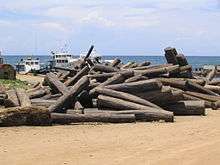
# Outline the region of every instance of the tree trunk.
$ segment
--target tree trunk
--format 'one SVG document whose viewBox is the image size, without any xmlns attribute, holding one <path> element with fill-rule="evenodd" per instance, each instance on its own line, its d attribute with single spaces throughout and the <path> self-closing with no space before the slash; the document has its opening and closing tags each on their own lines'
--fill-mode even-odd
<svg viewBox="0 0 220 165">
<path fill-rule="evenodd" d="M 0 109 L 0 126 L 6 127 L 7 126 L 20 126 L 24 125 L 33 126 L 46 126 L 51 125 L 50 114 L 48 110 L 44 108 L 40 107 L 13 107 L 15 108 Z"/>
<path fill-rule="evenodd" d="M 19 102 L 16 91 L 17 90 L 14 89 L 6 91 L 7 97 L 8 98 L 4 100 L 4 104 L 6 108 L 9 107 L 15 107 L 19 106 Z"/>
<path fill-rule="evenodd" d="M 31 101 L 29 97 L 24 89 L 16 89 L 17 96 L 21 107 L 30 107 L 31 105 Z"/>
<path fill-rule="evenodd" d="M 49 108 L 50 112 L 62 112 L 66 111 L 66 109 L 70 108 L 72 104 L 73 104 L 76 99 L 76 98 L 83 90 L 87 88 L 89 84 L 89 80 L 87 76 L 85 76 L 81 78 L 75 85 L 71 87 L 70 91 L 59 98 L 55 104 L 50 106 Z"/>
<path fill-rule="evenodd" d="M 73 123 L 88 122 L 94 122 L 111 123 L 130 123 L 135 122 L 135 115 L 131 114 L 121 114 L 116 115 L 108 114 L 87 114 L 89 115 L 82 114 L 66 114 L 52 113 L 51 115 L 52 121 L 53 123 L 58 124 L 69 124 Z"/>
<path fill-rule="evenodd" d="M 99 64 L 96 64 L 92 69 L 92 70 L 96 71 L 107 72 L 105 73 L 117 72 L 120 70 L 114 67 L 108 66 L 107 66 Z"/>
</svg>

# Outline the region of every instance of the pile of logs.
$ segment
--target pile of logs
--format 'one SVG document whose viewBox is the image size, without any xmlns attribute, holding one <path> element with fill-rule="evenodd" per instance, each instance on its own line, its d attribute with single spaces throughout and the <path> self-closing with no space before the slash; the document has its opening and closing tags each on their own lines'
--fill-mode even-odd
<svg viewBox="0 0 220 165">
<path fill-rule="evenodd" d="M 216 70 L 211 70 L 204 76 L 194 75 L 191 65 L 188 64 L 186 57 L 182 54 L 178 54 L 175 48 L 169 47 L 165 49 L 165 56 L 168 64 L 154 65 L 147 61 L 142 63 L 130 62 L 124 65 L 119 58 L 110 63 L 101 63 L 90 60 L 89 56 L 92 51 L 93 47 L 91 47 L 86 57 L 78 61 L 76 65 L 70 68 L 56 68 L 53 72 L 47 73 L 42 84 L 37 84 L 27 91 L 14 89 L 7 91 L 1 99 L 1 104 L 6 107 L 0 111 L 0 126 L 23 125 L 39 125 L 66 124 L 84 122 L 124 123 L 157 121 L 174 122 L 174 115 L 206 115 L 205 108 L 219 109 L 220 105 L 220 81 L 214 81 Z"/>
</svg>

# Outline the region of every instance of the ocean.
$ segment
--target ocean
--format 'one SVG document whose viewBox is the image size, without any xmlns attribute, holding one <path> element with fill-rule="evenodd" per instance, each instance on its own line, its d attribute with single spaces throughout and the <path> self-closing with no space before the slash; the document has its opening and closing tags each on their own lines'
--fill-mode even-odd
<svg viewBox="0 0 220 165">
<path fill-rule="evenodd" d="M 165 57 L 161 56 L 103 56 L 103 59 L 110 60 L 116 58 L 117 58 L 121 59 L 123 63 L 127 63 L 129 61 L 141 62 L 145 61 L 149 61 L 153 64 L 161 64 L 166 63 L 166 61 Z M 220 56 L 187 56 L 187 59 L 189 63 L 190 64 L 194 67 L 192 68 L 197 68 L 201 67 L 206 64 L 216 65 L 220 65 Z M 9 55 L 11 56 L 4 56 L 5 63 L 8 63 L 14 66 L 19 60 L 26 57 L 24 56 L 16 56 Z M 40 55 L 42 56 L 34 56 L 35 58 L 39 58 L 41 62 L 42 63 L 47 64 L 48 62 L 51 58 L 51 56 L 46 56 Z"/>
</svg>

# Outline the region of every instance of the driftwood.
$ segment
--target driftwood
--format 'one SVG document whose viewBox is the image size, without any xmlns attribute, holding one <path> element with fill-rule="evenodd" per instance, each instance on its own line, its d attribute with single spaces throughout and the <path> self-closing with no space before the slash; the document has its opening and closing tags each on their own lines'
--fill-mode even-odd
<svg viewBox="0 0 220 165">
<path fill-rule="evenodd" d="M 48 100 L 42 99 L 36 98 L 38 99 L 32 99 L 31 102 L 32 106 L 42 106 L 47 108 L 52 105 L 56 103 L 56 100 Z"/>
<path fill-rule="evenodd" d="M 113 90 L 104 88 L 99 88 L 101 87 L 97 88 L 96 87 L 96 92 L 103 95 L 110 96 L 116 98 L 122 99 L 128 101 L 140 104 L 146 106 L 148 106 L 160 109 L 162 108 L 148 101 L 143 99 L 131 94 L 126 93 Z"/>
<path fill-rule="evenodd" d="M 127 83 L 139 81 L 146 80 L 147 80 L 149 79 L 145 76 L 139 75 L 135 75 L 137 76 L 134 76 L 130 78 L 129 78 L 126 80 L 124 81 Z"/>
<path fill-rule="evenodd" d="M 82 70 L 78 72 L 75 76 L 67 80 L 64 84 L 67 86 L 71 86 L 75 84 L 79 79 L 88 74 L 89 70 L 90 70 L 88 66 L 85 66 Z"/>
<path fill-rule="evenodd" d="M 190 81 L 186 81 L 186 85 L 185 83 L 187 90 L 188 90 L 197 92 L 211 95 L 216 96 L 220 96 L 218 94 L 208 89 L 203 87 L 204 86 L 200 86 L 200 85 Z"/>
<path fill-rule="evenodd" d="M 83 90 L 87 88 L 89 84 L 89 80 L 88 77 L 85 76 L 81 78 L 75 85 L 71 87 L 70 91 L 59 98 L 55 104 L 50 106 L 49 109 L 50 112 L 62 112 L 71 107 L 71 106 L 76 99 L 76 98 Z"/>
<path fill-rule="evenodd" d="M 168 63 L 176 65 L 178 64 L 177 57 L 176 59 L 177 52 L 175 48 L 167 47 L 168 48 L 164 49 L 165 53 L 165 57 Z"/>
<path fill-rule="evenodd" d="M 54 93 L 60 93 L 64 94 L 68 92 L 68 88 L 61 82 L 60 82 L 58 78 L 54 73 L 51 72 L 47 74 L 45 78 L 45 82 L 47 82 L 47 83 L 51 88 L 53 92 Z"/>
<path fill-rule="evenodd" d="M 30 107 L 31 105 L 31 101 L 28 95 L 24 89 L 16 89 L 16 93 L 19 101 L 19 103 L 21 107 Z"/>
<path fill-rule="evenodd" d="M 162 88 L 162 84 L 158 81 L 153 79 L 149 80 L 139 81 L 137 82 L 125 83 L 113 85 L 110 85 L 106 86 L 106 88 L 120 91 L 125 92 L 131 93 L 135 93 L 147 91 L 158 90 Z"/>
<path fill-rule="evenodd" d="M 153 121 L 158 121 L 163 120 L 167 122 L 174 122 L 174 116 L 172 112 L 166 111 L 161 111 L 150 109 L 152 110 L 131 110 L 115 111 L 107 110 L 89 109 L 84 109 L 83 112 L 85 114 L 107 114 L 133 114 L 135 115 L 136 121 L 148 121 L 146 122 Z M 72 111 L 68 113 L 74 113 L 76 112 Z"/>
<path fill-rule="evenodd" d="M 178 54 L 177 56 L 176 54 L 176 58 L 178 62 L 178 63 L 180 66 L 184 66 L 188 65 L 188 63 L 186 57 L 182 54 Z"/>
<path fill-rule="evenodd" d="M 93 106 L 92 97 L 90 96 L 88 91 L 85 90 L 83 91 L 78 95 L 77 99 L 84 108 L 92 108 Z"/>
<path fill-rule="evenodd" d="M 7 126 L 19 126 L 23 125 L 34 126 L 46 126 L 51 125 L 50 114 L 48 110 L 44 108 L 40 107 L 12 107 L 14 108 L 0 109 L 0 126 L 6 127 Z"/>
<path fill-rule="evenodd" d="M 53 123 L 58 124 L 67 124 L 83 122 L 95 122 L 112 123 L 131 123 L 136 121 L 135 119 L 135 115 L 131 114 L 119 114 L 115 115 L 109 114 L 87 114 L 89 115 L 81 114 L 68 114 L 52 113 L 51 115 L 52 121 Z"/>
<path fill-rule="evenodd" d="M 110 65 L 110 66 L 115 67 L 117 67 L 121 62 L 121 60 L 117 58 L 115 59 L 114 60 Z"/>
<path fill-rule="evenodd" d="M 207 82 L 211 81 L 213 81 L 211 80 L 215 77 L 216 73 L 216 68 L 213 69 L 207 74 L 206 79 L 209 81 Z"/>
<path fill-rule="evenodd" d="M 111 66 L 107 66 L 99 64 L 95 64 L 97 65 L 93 66 L 92 70 L 97 71 L 105 72 L 107 73 L 116 72 L 120 70 L 116 68 Z"/>
<path fill-rule="evenodd" d="M 6 91 L 7 97 L 7 99 L 4 99 L 4 105 L 6 108 L 9 107 L 14 107 L 19 106 L 19 102 L 16 91 L 17 90 L 14 89 Z"/>
<path fill-rule="evenodd" d="M 180 101 L 182 102 L 178 102 L 175 104 L 171 105 L 167 107 L 167 110 L 174 112 L 174 115 L 205 115 L 205 105 L 204 101 Z"/>
</svg>

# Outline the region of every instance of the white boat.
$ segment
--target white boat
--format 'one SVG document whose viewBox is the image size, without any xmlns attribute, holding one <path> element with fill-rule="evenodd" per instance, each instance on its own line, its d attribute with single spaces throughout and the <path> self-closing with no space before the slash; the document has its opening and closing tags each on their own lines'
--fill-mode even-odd
<svg viewBox="0 0 220 165">
<path fill-rule="evenodd" d="M 41 67 L 40 65 L 40 61 L 39 58 L 34 59 L 32 56 L 30 56 L 25 59 L 21 59 L 16 65 L 16 70 L 20 73 L 25 73 L 23 74 L 33 71 L 39 71 Z"/>
<path fill-rule="evenodd" d="M 52 61 L 49 62 L 51 62 L 51 66 L 52 68 L 57 67 L 66 67 L 70 65 L 70 63 L 71 63 L 78 60 L 78 58 L 74 58 L 74 56 L 67 52 L 60 52 L 54 53 L 56 52 L 51 52 L 52 54 Z"/>
</svg>

